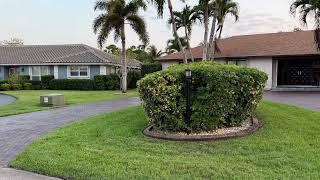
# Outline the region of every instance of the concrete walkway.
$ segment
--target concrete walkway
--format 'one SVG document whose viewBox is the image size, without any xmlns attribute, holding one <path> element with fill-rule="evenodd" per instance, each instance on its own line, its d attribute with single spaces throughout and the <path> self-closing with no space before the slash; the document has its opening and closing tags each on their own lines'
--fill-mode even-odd
<svg viewBox="0 0 320 180">
<path fill-rule="evenodd" d="M 283 103 L 293 105 L 299 106 L 313 110 L 318 111 L 320 111 L 320 92 L 265 92 L 264 99 L 267 100 L 275 102 Z"/>
<path fill-rule="evenodd" d="M 58 178 L 54 178 L 40 175 L 28 172 L 12 169 L 4 168 L 0 169 L 0 180 L 59 180 Z"/>
<path fill-rule="evenodd" d="M 16 101 L 16 98 L 13 97 L 8 95 L 2 94 L 0 94 L 0 106 L 4 106 L 14 102 Z"/>
<path fill-rule="evenodd" d="M 140 104 L 139 98 L 127 98 L 117 100 L 107 101 L 69 106 L 61 108 L 35 112 L 17 115 L 5 117 L 0 117 L 0 167 L 6 167 L 10 160 L 14 159 L 20 152 L 35 140 L 53 130 L 64 126 L 74 121 L 79 120 L 102 113 L 109 112 L 126 108 L 131 106 L 135 106 Z"/>
</svg>

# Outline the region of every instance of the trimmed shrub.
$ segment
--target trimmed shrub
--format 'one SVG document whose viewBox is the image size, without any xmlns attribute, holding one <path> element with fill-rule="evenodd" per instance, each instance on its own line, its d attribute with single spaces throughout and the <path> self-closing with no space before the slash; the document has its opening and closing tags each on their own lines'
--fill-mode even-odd
<svg viewBox="0 0 320 180">
<path fill-rule="evenodd" d="M 54 79 L 50 81 L 49 85 L 50 89 L 55 90 L 94 90 L 95 88 L 95 84 L 93 80 L 87 79 Z"/>
<path fill-rule="evenodd" d="M 3 83 L 2 85 L 1 83 L 1 90 L 7 91 L 11 90 L 11 85 L 7 83 Z"/>
<path fill-rule="evenodd" d="M 49 85 L 50 81 L 54 79 L 54 76 L 52 75 L 48 75 L 44 76 L 41 76 L 42 88 L 47 89 L 49 89 Z"/>
<path fill-rule="evenodd" d="M 141 73 L 142 77 L 143 77 L 148 74 L 159 71 L 163 70 L 162 69 L 162 65 L 159 63 L 145 63 L 147 64 L 143 64 L 141 68 Z"/>
<path fill-rule="evenodd" d="M 28 75 L 19 75 L 21 79 L 23 82 L 27 82 L 30 81 L 30 76 Z"/>
<path fill-rule="evenodd" d="M 42 84 L 42 82 L 40 81 L 30 81 L 30 82 L 32 85 L 32 89 L 35 90 L 42 90 L 43 89 Z"/>
<path fill-rule="evenodd" d="M 26 90 L 32 90 L 32 83 L 24 83 L 23 85 L 23 89 Z"/>
<path fill-rule="evenodd" d="M 11 84 L 11 89 L 14 90 L 22 90 L 23 89 L 23 85 L 21 84 Z"/>
<path fill-rule="evenodd" d="M 138 82 L 138 87 L 144 108 L 151 122 L 157 129 L 171 131 L 189 131 L 194 132 L 211 131 L 217 128 L 239 126 L 253 114 L 258 104 L 262 97 L 267 78 L 266 74 L 256 69 L 247 68 L 230 65 L 226 65 L 211 63 L 191 63 L 193 64 L 172 66 L 167 70 L 151 74 L 147 76 Z M 185 70 L 191 67 L 193 80 L 192 87 L 192 95 L 191 99 L 192 105 L 192 114 L 190 127 L 184 122 L 185 106 Z"/>
<path fill-rule="evenodd" d="M 127 79 L 128 87 L 129 89 L 133 89 L 137 88 L 137 83 L 139 79 L 140 81 L 141 77 L 141 71 L 139 70 L 131 70 L 128 72 Z"/>
<path fill-rule="evenodd" d="M 98 75 L 94 77 L 95 87 L 96 90 L 106 90 L 106 85 L 107 75 Z"/>
<path fill-rule="evenodd" d="M 109 90 L 119 90 L 120 88 L 120 77 L 116 74 L 109 74 L 111 75 L 107 75 L 106 78 L 106 89 Z"/>
</svg>

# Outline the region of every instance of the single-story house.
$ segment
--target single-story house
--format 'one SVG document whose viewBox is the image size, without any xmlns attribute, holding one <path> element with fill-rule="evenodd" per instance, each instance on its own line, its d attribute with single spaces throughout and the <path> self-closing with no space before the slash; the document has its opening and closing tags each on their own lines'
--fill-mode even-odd
<svg viewBox="0 0 320 180">
<path fill-rule="evenodd" d="M 121 58 L 83 44 L 77 44 L 75 45 L 34 45 L 12 46 L 0 46 L 0 80 L 6 80 L 12 74 L 18 73 L 20 75 L 30 75 L 31 80 L 38 81 L 36 80 L 41 80 L 41 76 L 48 75 L 53 75 L 55 79 L 92 79 L 97 75 L 105 75 L 119 72 L 121 65 Z M 132 69 L 136 69 L 140 68 L 141 64 L 139 61 L 128 59 L 128 68 Z"/>
<path fill-rule="evenodd" d="M 216 62 L 223 63 L 241 65 L 256 68 L 267 73 L 269 78 L 265 89 L 279 90 L 318 89 L 320 88 L 320 50 L 318 50 L 314 40 L 314 31 L 301 31 L 299 32 L 284 32 L 264 34 L 246 35 L 232 37 L 219 40 L 217 44 L 219 52 L 214 55 Z M 183 62 L 183 53 L 177 52 L 160 58 L 159 60 L 164 69 L 174 64 L 178 64 Z M 202 59 L 202 48 L 200 45 L 199 47 L 193 48 L 192 51 L 194 58 L 199 61 Z M 186 51 L 189 57 L 190 58 L 188 51 Z"/>
</svg>

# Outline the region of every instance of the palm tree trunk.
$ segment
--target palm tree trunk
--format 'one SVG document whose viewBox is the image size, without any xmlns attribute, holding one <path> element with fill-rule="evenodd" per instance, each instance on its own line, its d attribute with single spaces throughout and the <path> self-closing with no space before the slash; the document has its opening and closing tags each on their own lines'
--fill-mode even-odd
<svg viewBox="0 0 320 180">
<path fill-rule="evenodd" d="M 208 56 L 210 60 L 214 60 L 214 52 L 215 50 L 213 49 L 214 45 L 214 40 L 216 25 L 216 17 L 213 17 L 211 31 L 209 41 Z"/>
<path fill-rule="evenodd" d="M 126 43 L 125 30 L 125 26 L 123 22 L 121 29 L 121 34 L 122 50 L 122 91 L 123 93 L 127 93 L 127 68 L 126 51 Z"/>
<path fill-rule="evenodd" d="M 208 19 L 209 21 L 208 13 L 209 9 L 208 11 L 208 0 L 205 0 L 205 6 L 204 4 L 205 9 L 204 14 L 204 23 L 205 29 L 204 36 L 204 40 L 203 55 L 203 59 L 202 59 L 203 61 L 207 60 L 207 56 L 208 44 L 208 29 L 209 31 L 208 24 Z"/>
<path fill-rule="evenodd" d="M 223 19 L 220 25 L 220 30 L 219 34 L 218 39 L 221 39 L 221 37 L 223 29 L 224 20 Z"/>
<path fill-rule="evenodd" d="M 191 57 L 192 62 L 194 62 L 194 59 L 191 48 L 188 34 L 187 26 L 185 26 L 185 36 L 187 39 L 187 44 L 189 52 L 189 53 Z"/>
<path fill-rule="evenodd" d="M 174 17 L 173 9 L 171 0 L 168 0 L 168 6 L 170 13 L 170 14 L 172 21 L 172 28 L 174 36 L 177 40 L 179 47 L 184 55 L 184 63 L 188 63 L 187 57 L 185 51 L 184 47 L 183 47 L 181 42 L 180 39 L 180 38 L 177 32 L 177 29 Z"/>
</svg>

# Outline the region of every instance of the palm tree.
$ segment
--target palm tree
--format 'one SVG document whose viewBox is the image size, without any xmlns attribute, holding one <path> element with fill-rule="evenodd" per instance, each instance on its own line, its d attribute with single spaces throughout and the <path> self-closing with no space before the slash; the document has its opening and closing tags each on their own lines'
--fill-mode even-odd
<svg viewBox="0 0 320 180">
<path fill-rule="evenodd" d="M 295 15 L 297 10 L 299 10 L 300 18 L 301 22 L 306 25 L 307 25 L 307 17 L 311 14 L 315 23 L 315 41 L 317 45 L 318 50 L 320 50 L 320 0 L 296 0 L 291 4 L 290 9 L 290 13 L 293 15 Z"/>
<path fill-rule="evenodd" d="M 160 57 L 165 53 L 163 52 L 162 51 L 157 49 L 155 45 L 151 45 L 148 49 L 149 56 L 153 59 L 155 59 Z"/>
<path fill-rule="evenodd" d="M 203 21 L 205 32 L 204 30 L 203 51 L 203 55 L 202 59 L 203 61 L 207 60 L 208 41 L 209 21 L 209 4 L 210 0 L 199 0 L 198 10 L 200 10 L 202 15 L 203 15 Z"/>
<path fill-rule="evenodd" d="M 197 12 L 195 8 L 191 8 L 187 4 L 181 12 L 176 11 L 172 12 L 174 13 L 174 20 L 177 26 L 177 30 L 181 29 L 179 28 L 184 28 L 184 31 L 187 42 L 187 47 L 189 51 L 192 61 L 194 61 L 194 58 L 191 49 L 190 43 L 190 39 L 192 31 L 192 27 L 195 22 L 200 19 L 200 15 Z M 170 17 L 167 23 L 172 24 L 173 21 Z"/>
<path fill-rule="evenodd" d="M 114 31 L 114 40 L 117 41 L 121 38 L 122 48 L 121 58 L 122 60 L 122 92 L 125 93 L 127 92 L 127 70 L 126 47 L 126 41 L 125 24 L 129 24 L 134 31 L 136 32 L 140 39 L 143 43 L 147 44 L 149 39 L 147 34 L 145 20 L 137 13 L 141 9 L 146 10 L 146 5 L 143 0 L 133 0 L 128 3 L 124 0 L 98 0 L 95 5 L 95 11 L 99 10 L 103 12 L 94 20 L 93 27 L 94 33 L 99 35 L 97 38 L 100 49 L 106 41 L 111 32 Z"/>
<path fill-rule="evenodd" d="M 170 14 L 171 20 L 172 18 L 174 20 L 174 16 L 172 2 L 171 0 L 150 0 L 150 2 L 154 4 L 156 6 L 158 15 L 159 17 L 163 17 L 164 6 L 166 2 L 167 4 L 168 2 L 168 7 Z M 185 48 L 183 46 L 177 31 L 177 29 L 175 21 L 173 21 L 172 22 L 172 29 L 174 38 L 178 40 L 177 41 L 179 47 L 184 55 L 184 63 L 188 63 L 186 54 L 185 52 Z M 180 0 L 183 1 L 184 3 L 184 0 Z"/>
<path fill-rule="evenodd" d="M 222 34 L 223 29 L 226 16 L 230 14 L 231 15 L 235 18 L 235 21 L 238 21 L 239 17 L 239 7 L 238 3 L 237 3 L 232 0 L 215 0 L 215 2 L 216 16 L 218 25 L 217 32 L 219 32 L 218 39 L 220 39 Z"/>
<path fill-rule="evenodd" d="M 235 22 L 239 20 L 239 5 L 235 2 L 232 0 L 213 0 L 209 5 L 210 10 L 212 18 L 213 18 L 212 23 L 211 32 L 209 42 L 209 47 L 208 54 L 210 59 L 213 59 L 214 54 L 217 49 L 216 46 L 217 46 L 216 41 L 221 38 L 222 33 L 226 16 L 230 14 L 231 15 L 235 18 Z M 216 22 L 218 27 L 215 31 L 216 28 Z M 218 36 L 214 33 L 218 32 Z"/>
<path fill-rule="evenodd" d="M 181 51 L 181 48 L 180 47 L 177 39 L 169 39 L 167 42 L 166 53 L 169 54 Z M 185 37 L 182 38 L 181 36 L 179 40 L 180 41 L 184 49 L 185 48 L 187 47 L 187 41 Z"/>
</svg>

